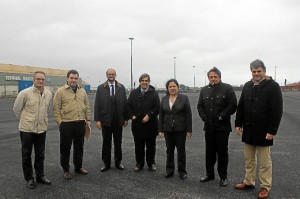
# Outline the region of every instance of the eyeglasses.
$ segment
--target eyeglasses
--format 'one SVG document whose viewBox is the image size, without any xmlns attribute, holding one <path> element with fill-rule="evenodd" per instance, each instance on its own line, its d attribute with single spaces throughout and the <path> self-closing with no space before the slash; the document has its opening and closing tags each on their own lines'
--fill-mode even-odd
<svg viewBox="0 0 300 199">
<path fill-rule="evenodd" d="M 35 78 L 35 80 L 40 81 L 45 81 L 45 78 Z"/>
</svg>

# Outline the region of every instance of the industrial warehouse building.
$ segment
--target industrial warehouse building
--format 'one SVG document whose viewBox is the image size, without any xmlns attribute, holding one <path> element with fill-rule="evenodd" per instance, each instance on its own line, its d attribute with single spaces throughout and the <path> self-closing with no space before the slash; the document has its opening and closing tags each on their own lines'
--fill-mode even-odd
<svg viewBox="0 0 300 199">
<path fill-rule="evenodd" d="M 47 68 L 39 67 L 23 66 L 8 64 L 0 64 L 0 97 L 11 97 L 15 96 L 22 90 L 33 85 L 33 76 L 34 72 L 38 71 L 42 71 L 46 73 L 46 82 L 45 87 L 53 93 L 55 93 L 58 88 L 62 86 L 66 83 L 66 77 L 68 70 L 64 70 Z M 77 83 L 84 87 L 88 91 L 90 90 L 90 86 L 85 82 L 84 83 L 80 77 Z"/>
</svg>

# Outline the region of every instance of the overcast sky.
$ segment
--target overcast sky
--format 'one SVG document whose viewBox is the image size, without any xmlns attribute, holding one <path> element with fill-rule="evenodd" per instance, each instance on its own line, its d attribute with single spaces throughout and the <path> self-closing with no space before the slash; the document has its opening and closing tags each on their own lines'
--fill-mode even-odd
<svg viewBox="0 0 300 199">
<path fill-rule="evenodd" d="M 223 82 L 238 85 L 243 84 L 251 78 L 249 63 L 257 58 L 263 60 L 267 68 L 267 73 L 274 78 L 276 73 L 276 79 L 281 86 L 286 78 L 288 82 L 298 82 L 300 78 L 300 0 L 294 0 L 0 0 L 1 11 L 0 16 L 0 63 L 43 67 L 61 69 L 77 69 L 82 77 L 94 86 L 106 80 L 105 71 L 109 68 L 115 68 L 117 72 L 117 79 L 127 87 L 130 87 L 130 42 L 129 37 L 133 37 L 133 79 L 138 85 L 138 78 L 143 73 L 150 74 L 153 86 L 164 87 L 165 82 L 170 78 L 174 77 L 174 57 L 176 57 L 176 77 L 180 83 L 193 87 L 195 71 L 196 86 L 201 87 L 205 85 L 206 71 L 215 66 L 221 70 Z"/>
</svg>

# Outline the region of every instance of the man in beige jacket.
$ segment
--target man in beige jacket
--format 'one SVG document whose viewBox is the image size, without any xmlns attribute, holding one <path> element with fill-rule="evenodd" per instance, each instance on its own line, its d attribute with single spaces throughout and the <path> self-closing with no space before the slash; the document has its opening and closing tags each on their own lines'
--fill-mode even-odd
<svg viewBox="0 0 300 199">
<path fill-rule="evenodd" d="M 33 177 L 33 172 L 31 156 L 33 145 L 35 150 L 35 158 L 34 165 L 36 177 L 36 182 L 49 185 L 51 181 L 44 177 L 44 169 L 45 149 L 45 145 L 46 133 L 48 126 L 48 115 L 47 111 L 50 105 L 52 98 L 51 92 L 44 88 L 46 77 L 45 73 L 41 71 L 34 72 L 33 82 L 33 86 L 23 90 L 19 93 L 15 101 L 13 108 L 15 114 L 19 120 L 19 128 L 21 141 L 22 145 L 21 149 L 22 153 L 22 165 L 24 177 L 27 182 L 27 187 L 31 189 L 36 188 L 36 184 Z"/>
<path fill-rule="evenodd" d="M 60 134 L 60 162 L 64 172 L 64 178 L 68 180 L 72 178 L 70 171 L 69 172 L 70 167 L 69 163 L 70 157 L 70 150 L 73 142 L 73 155 L 74 171 L 79 174 L 85 175 L 88 174 L 88 171 L 82 168 L 84 138 L 86 125 L 91 126 L 90 120 L 91 114 L 89 100 L 84 88 L 80 87 L 77 83 L 79 77 L 79 73 L 75 70 L 70 70 L 67 74 L 67 84 L 57 90 L 54 97 L 53 107 L 54 109 L 54 118 L 56 122 L 59 126 Z"/>
</svg>

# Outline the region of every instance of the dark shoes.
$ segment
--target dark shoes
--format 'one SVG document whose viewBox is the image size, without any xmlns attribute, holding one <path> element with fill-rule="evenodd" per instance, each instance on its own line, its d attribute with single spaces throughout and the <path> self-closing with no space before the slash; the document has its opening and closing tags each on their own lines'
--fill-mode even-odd
<svg viewBox="0 0 300 199">
<path fill-rule="evenodd" d="M 173 176 L 175 174 L 173 173 L 166 173 L 165 176 L 165 178 L 169 178 Z"/>
<path fill-rule="evenodd" d="M 134 169 L 135 172 L 138 172 L 142 170 L 144 168 L 139 165 L 136 165 Z"/>
<path fill-rule="evenodd" d="M 64 179 L 69 180 L 73 179 L 72 178 L 72 176 L 70 172 L 69 171 L 65 171 L 67 172 L 64 172 Z"/>
<path fill-rule="evenodd" d="M 149 170 L 154 172 L 155 170 L 156 172 L 156 168 L 157 169 L 155 164 L 153 164 L 149 166 Z"/>
<path fill-rule="evenodd" d="M 42 177 L 38 177 L 36 178 L 36 182 L 39 183 L 47 185 L 50 185 L 51 183 L 52 182 L 43 176 Z"/>
<path fill-rule="evenodd" d="M 259 194 L 258 195 L 258 199 L 264 199 L 269 197 L 269 193 L 267 189 L 265 188 L 261 188 Z"/>
<path fill-rule="evenodd" d="M 182 179 L 186 179 L 187 178 L 187 174 L 180 174 L 180 178 Z"/>
<path fill-rule="evenodd" d="M 78 169 L 75 169 L 75 173 L 82 174 L 83 175 L 87 175 L 89 172 L 86 170 L 82 168 Z"/>
<path fill-rule="evenodd" d="M 254 189 L 255 187 L 252 185 L 248 185 L 243 182 L 241 183 L 240 183 L 236 185 L 235 184 L 235 189 L 242 190 Z"/>
<path fill-rule="evenodd" d="M 228 180 L 226 179 L 220 179 L 219 185 L 222 187 L 226 187 L 228 184 Z"/>
<path fill-rule="evenodd" d="M 110 169 L 110 166 L 109 165 L 105 165 L 105 166 L 101 168 L 101 172 L 105 172 Z"/>
<path fill-rule="evenodd" d="M 200 182 L 205 183 L 209 181 L 213 180 L 216 178 L 213 176 L 207 176 L 202 178 L 201 177 Z"/>
<path fill-rule="evenodd" d="M 39 183 L 47 185 L 50 185 L 51 183 L 52 182 L 43 176 L 42 177 L 38 177 L 36 178 L 36 182 Z M 27 182 L 27 187 L 30 189 L 34 189 L 36 188 L 36 184 L 34 180 L 35 179 L 29 179 Z"/>
<path fill-rule="evenodd" d="M 124 170 L 124 166 L 121 164 L 116 164 L 115 167 L 119 170 Z"/>
<path fill-rule="evenodd" d="M 35 189 L 36 188 L 36 184 L 34 180 L 35 179 L 29 179 L 27 182 L 27 187 L 30 189 Z"/>
</svg>

